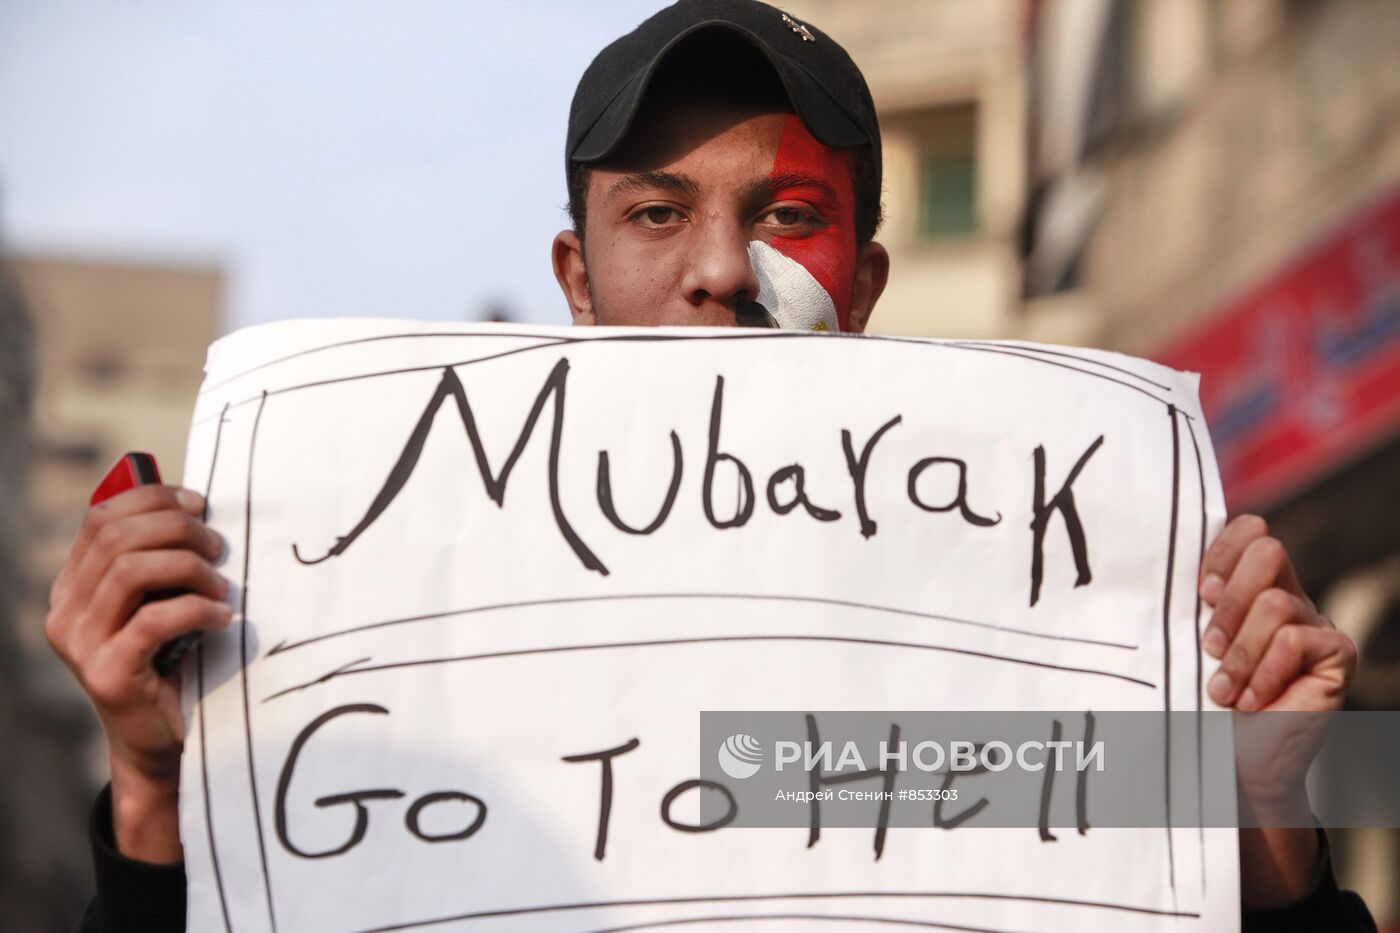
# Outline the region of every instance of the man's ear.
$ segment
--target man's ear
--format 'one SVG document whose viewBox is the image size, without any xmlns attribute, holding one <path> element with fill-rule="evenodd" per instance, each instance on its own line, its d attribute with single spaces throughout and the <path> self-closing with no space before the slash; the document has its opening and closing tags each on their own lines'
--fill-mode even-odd
<svg viewBox="0 0 1400 933">
<path fill-rule="evenodd" d="M 862 248 L 857 258 L 856 272 L 847 324 L 848 332 L 863 333 L 876 303 L 884 290 L 888 279 L 890 260 L 887 250 L 880 243 L 872 241 Z"/>
<path fill-rule="evenodd" d="M 552 245 L 552 263 L 555 275 L 571 311 L 572 320 L 575 325 L 595 325 L 597 321 L 589 288 L 582 245 L 577 235 L 571 229 L 559 233 L 554 239 Z"/>
</svg>

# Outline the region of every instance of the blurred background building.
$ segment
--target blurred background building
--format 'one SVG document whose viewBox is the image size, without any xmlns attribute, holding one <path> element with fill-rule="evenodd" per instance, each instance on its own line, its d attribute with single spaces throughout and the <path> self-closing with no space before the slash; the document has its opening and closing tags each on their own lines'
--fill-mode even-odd
<svg viewBox="0 0 1400 933">
<path fill-rule="evenodd" d="M 1058 342 L 1119 350 L 1202 373 L 1202 393 L 1232 512 L 1259 511 L 1290 547 L 1310 595 L 1363 649 L 1350 706 L 1400 710 L 1400 64 L 1400 4 L 1390 0 L 785 0 L 782 7 L 842 41 L 869 79 L 884 129 L 886 224 L 880 237 L 893 256 L 893 276 L 872 323 L 873 332 Z M 89 888 L 81 823 L 104 763 L 94 759 L 90 713 L 41 636 L 45 597 L 95 482 L 124 449 L 155 450 L 168 477 L 180 477 L 183 438 L 206 344 L 221 330 L 230 276 L 218 267 L 24 253 L 22 241 L 7 256 L 10 275 L 0 280 L 0 658 L 0 705 L 22 713 L 0 718 L 0 747 L 33 749 L 0 795 L 0 917 L 29 919 L 6 928 L 53 928 L 75 917 Z M 1400 922 L 1400 833 L 1349 831 L 1333 834 L 1342 882 L 1362 892 L 1381 924 Z M 73 815 L 62 825 L 32 826 L 36 813 Z"/>
<path fill-rule="evenodd" d="M 784 8 L 819 25 L 848 48 L 867 76 L 880 113 L 887 156 L 885 241 L 894 257 L 891 285 L 871 322 L 874 332 L 1039 340 L 1116 349 L 1203 374 L 1201 390 L 1232 513 L 1258 511 L 1288 545 L 1310 595 L 1362 648 L 1362 663 L 1349 704 L 1362 709 L 1400 709 L 1400 62 L 1400 4 L 1384 0 L 791 0 Z M 1335 834 L 1343 881 L 1362 892 L 1379 918 L 1400 919 L 1400 832 L 1356 831 Z"/>
<path fill-rule="evenodd" d="M 0 799 L 0 915 L 5 929 L 56 930 L 71 928 L 92 892 L 85 826 L 94 788 L 105 781 L 106 763 L 90 709 L 69 674 L 50 649 L 43 633 L 49 586 L 62 565 L 97 479 L 126 450 L 157 450 L 165 475 L 179 481 L 190 409 L 201 379 L 204 351 L 219 331 L 221 278 L 217 269 L 64 257 L 9 254 L 0 284 L 0 491 L 0 700 L 7 712 L 0 720 L 0 747 L 25 750 L 8 758 Z"/>
<path fill-rule="evenodd" d="M 47 585 L 62 565 L 97 478 L 123 453 L 131 449 L 156 452 L 164 477 L 176 483 L 182 478 L 184 446 L 193 400 L 201 382 L 204 352 L 220 331 L 221 273 L 214 267 L 22 254 L 11 258 L 8 266 L 33 321 L 33 359 L 37 374 L 31 428 L 27 565 L 35 582 L 22 618 L 33 624 L 47 609 Z M 40 625 L 22 625 L 21 635 L 35 648 L 46 648 Z"/>
</svg>

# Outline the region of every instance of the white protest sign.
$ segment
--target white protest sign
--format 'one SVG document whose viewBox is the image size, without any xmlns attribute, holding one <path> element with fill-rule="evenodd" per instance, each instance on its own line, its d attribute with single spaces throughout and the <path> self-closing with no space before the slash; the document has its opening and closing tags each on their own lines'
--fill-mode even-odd
<svg viewBox="0 0 1400 933">
<path fill-rule="evenodd" d="M 757 929 L 863 929 L 890 920 L 937 930 L 1234 930 L 1239 908 L 1234 831 L 1181 826 L 1068 833 L 1043 843 L 1034 829 L 893 829 L 878 860 L 866 829 L 833 829 L 811 847 L 802 829 L 693 829 L 701 710 L 1200 710 L 1202 611 L 1194 590 L 1202 548 L 1224 522 L 1223 500 L 1192 377 L 1116 354 L 1021 344 L 864 338 L 749 330 L 558 328 L 312 320 L 254 327 L 215 344 L 193 419 L 185 484 L 208 493 L 211 523 L 226 537 L 236 616 L 229 629 L 205 640 L 184 666 L 187 722 L 181 813 L 193 930 L 263 931 Z M 597 755 L 612 750 L 607 786 Z"/>
</svg>

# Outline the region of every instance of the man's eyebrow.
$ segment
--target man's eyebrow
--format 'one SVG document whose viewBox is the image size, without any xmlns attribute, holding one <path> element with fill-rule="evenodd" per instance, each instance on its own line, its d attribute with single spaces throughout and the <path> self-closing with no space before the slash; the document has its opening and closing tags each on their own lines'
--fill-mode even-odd
<svg viewBox="0 0 1400 933">
<path fill-rule="evenodd" d="M 784 172 L 769 176 L 750 185 L 749 190 L 750 195 L 756 198 L 775 199 L 782 191 L 798 188 L 816 189 L 826 197 L 834 201 L 838 198 L 834 187 L 826 180 L 818 176 L 800 172 Z"/>
<path fill-rule="evenodd" d="M 610 200 L 621 194 L 661 191 L 692 199 L 699 198 L 701 187 L 693 177 L 687 175 L 663 171 L 648 171 L 629 174 L 612 185 L 605 199 Z"/>
</svg>

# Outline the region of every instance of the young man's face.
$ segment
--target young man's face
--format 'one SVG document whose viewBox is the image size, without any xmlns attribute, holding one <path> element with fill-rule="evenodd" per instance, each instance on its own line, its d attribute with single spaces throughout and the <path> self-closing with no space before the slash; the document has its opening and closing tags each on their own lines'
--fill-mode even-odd
<svg viewBox="0 0 1400 933">
<path fill-rule="evenodd" d="M 739 105 L 679 101 L 640 113 L 620 151 L 589 173 L 583 245 L 570 230 L 560 234 L 554 242 L 554 267 L 577 324 L 734 326 L 741 304 L 761 299 L 780 322 L 801 321 L 797 326 L 862 331 L 886 279 L 889 258 L 877 243 L 857 249 L 850 155 L 817 142 L 794 114 Z"/>
</svg>

